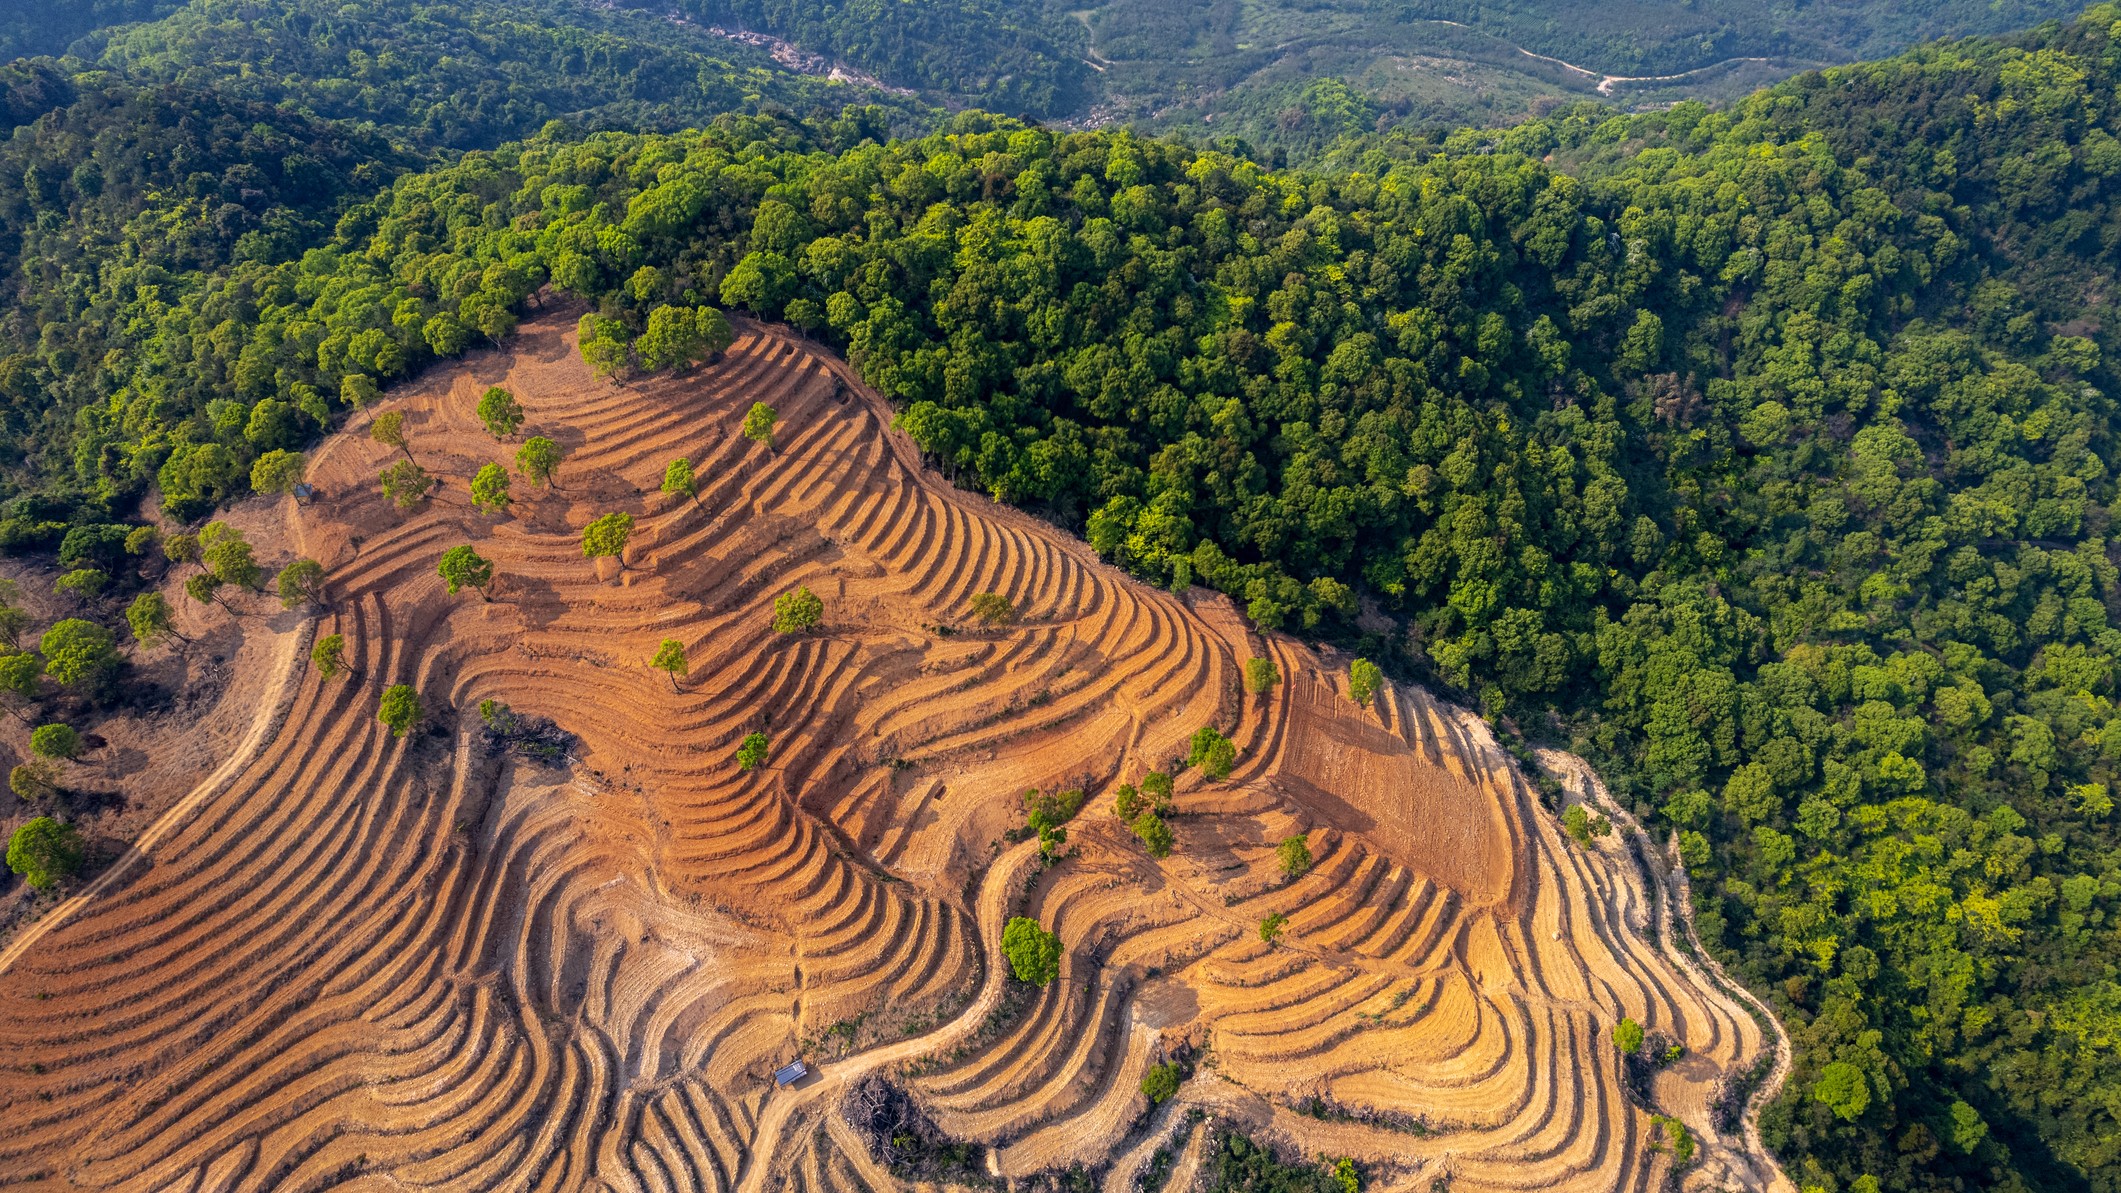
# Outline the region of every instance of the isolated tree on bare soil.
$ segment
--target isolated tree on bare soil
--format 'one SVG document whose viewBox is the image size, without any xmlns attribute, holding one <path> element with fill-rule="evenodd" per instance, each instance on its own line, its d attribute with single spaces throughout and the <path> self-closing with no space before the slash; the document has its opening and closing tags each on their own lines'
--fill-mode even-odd
<svg viewBox="0 0 2121 1193">
<path fill-rule="evenodd" d="M 144 646 L 158 645 L 171 637 L 184 638 L 174 629 L 172 613 L 167 599 L 158 591 L 145 591 L 136 596 L 127 609 L 127 621 L 136 640 Z"/>
<path fill-rule="evenodd" d="M 218 600 L 218 592 L 223 582 L 208 572 L 201 572 L 187 578 L 183 587 L 188 597 L 201 604 L 219 604 L 233 615 L 236 611 L 224 602 Z"/>
<path fill-rule="evenodd" d="M 991 592 L 983 592 L 974 595 L 970 601 L 971 610 L 984 623 L 994 628 L 1013 624 L 1017 616 L 1017 609 L 1007 597 Z"/>
<path fill-rule="evenodd" d="M 1260 940 L 1270 945 L 1277 944 L 1284 931 L 1289 918 L 1284 914 L 1277 911 L 1271 912 L 1262 919 L 1259 929 Z"/>
<path fill-rule="evenodd" d="M 822 617 L 822 601 L 804 585 L 775 598 L 772 627 L 776 632 L 787 634 L 805 632 L 820 625 Z"/>
<path fill-rule="evenodd" d="M 445 552 L 438 563 L 438 573 L 445 580 L 449 594 L 454 595 L 467 586 L 477 588 L 485 600 L 491 601 L 491 585 L 495 574 L 492 562 L 479 555 L 470 545 L 460 545 Z"/>
<path fill-rule="evenodd" d="M 1213 727 L 1204 727 L 1195 733 L 1191 741 L 1187 764 L 1200 766 L 1204 775 L 1211 780 L 1220 781 L 1228 778 L 1234 767 L 1236 749 L 1233 743 Z"/>
<path fill-rule="evenodd" d="M 40 757 L 63 761 L 72 761 L 78 758 L 83 748 L 83 742 L 78 732 L 70 725 L 59 722 L 52 722 L 38 727 L 31 733 L 30 746 L 32 753 Z"/>
<path fill-rule="evenodd" d="M 494 385 L 485 391 L 477 405 L 477 415 L 490 433 L 498 440 L 504 440 L 518 432 L 524 420 L 524 411 L 512 393 L 504 387 Z"/>
<path fill-rule="evenodd" d="M 1042 928 L 1035 920 L 1021 916 L 1011 918 L 1005 926 L 1002 943 L 1002 950 L 1018 980 L 1041 986 L 1047 985 L 1058 975 L 1061 949 L 1057 935 Z"/>
<path fill-rule="evenodd" d="M 276 579 L 276 589 L 284 609 L 291 610 L 304 603 L 323 604 L 323 567 L 314 559 L 298 558 L 281 570 Z"/>
<path fill-rule="evenodd" d="M 482 512 L 492 515 L 504 514 L 512 503 L 509 476 L 505 469 L 497 463 L 489 463 L 482 466 L 471 482 L 470 489 L 473 505 Z"/>
<path fill-rule="evenodd" d="M 408 512 L 417 507 L 431 491 L 433 483 L 429 473 L 409 458 L 397 461 L 382 470 L 379 475 L 379 483 L 382 493 L 401 512 Z"/>
<path fill-rule="evenodd" d="M 344 674 L 354 674 L 353 668 L 344 661 L 345 640 L 343 635 L 335 633 L 317 638 L 311 653 L 311 660 L 322 679 L 329 680 Z"/>
<path fill-rule="evenodd" d="M 404 452 L 408 460 L 412 459 L 404 429 L 405 414 L 401 411 L 391 411 L 376 415 L 370 425 L 370 438 L 378 444 Z"/>
<path fill-rule="evenodd" d="M 224 522 L 211 522 L 201 531 L 199 540 L 202 562 L 207 571 L 223 583 L 255 591 L 262 585 L 263 569 L 256 563 L 252 546 L 240 531 Z"/>
<path fill-rule="evenodd" d="M 285 450 L 275 450 L 263 454 L 252 464 L 251 485 L 254 491 L 265 495 L 282 495 L 292 493 L 302 481 L 306 470 L 307 462 L 302 453 Z"/>
<path fill-rule="evenodd" d="M 740 771 L 749 772 L 762 767 L 769 758 L 770 742 L 766 734 L 762 732 L 752 732 L 742 739 L 735 755 Z"/>
<path fill-rule="evenodd" d="M 1247 690 L 1255 694 L 1265 694 L 1281 681 L 1277 666 L 1272 659 L 1261 657 L 1248 658 L 1244 666 L 1244 684 Z"/>
<path fill-rule="evenodd" d="M 408 684 L 396 684 L 387 688 L 380 698 L 378 719 L 390 729 L 394 737 L 403 738 L 419 726 L 425 716 L 416 691 Z"/>
<path fill-rule="evenodd" d="M 1383 679 L 1381 669 L 1365 658 L 1356 658 L 1349 665 L 1349 691 L 1352 700 L 1359 705 L 1368 706 L 1382 685 Z"/>
<path fill-rule="evenodd" d="M 1643 1027 L 1631 1017 L 1623 1017 L 1612 1030 L 1612 1039 L 1616 1048 L 1625 1055 L 1634 1055 L 1640 1052 L 1644 1042 L 1645 1035 Z"/>
<path fill-rule="evenodd" d="M 594 520 L 585 527 L 582 534 L 583 555 L 589 558 L 611 557 L 619 560 L 623 569 L 623 552 L 628 542 L 633 524 L 632 515 L 624 513 L 611 513 Z"/>
<path fill-rule="evenodd" d="M 520 447 L 516 455 L 516 468 L 533 484 L 545 484 L 557 489 L 556 472 L 561 462 L 561 453 L 555 441 L 543 436 L 533 436 Z"/>
<path fill-rule="evenodd" d="M 1313 866 L 1313 859 L 1305 837 L 1297 833 L 1286 838 L 1276 847 L 1276 857 L 1278 865 L 1283 874 L 1291 878 L 1301 877 Z"/>
<path fill-rule="evenodd" d="M 774 429 L 779 417 L 775 408 L 763 402 L 755 402 L 747 412 L 742 424 L 742 434 L 747 438 L 766 447 L 771 452 L 774 448 Z"/>
<path fill-rule="evenodd" d="M 1176 1095 L 1182 1082 L 1183 1072 L 1178 1064 L 1165 1062 L 1149 1067 L 1141 1081 L 1139 1087 L 1143 1095 L 1148 1098 L 1152 1105 L 1159 1105 Z"/>
<path fill-rule="evenodd" d="M 683 643 L 677 639 L 666 638 L 662 640 L 656 653 L 650 661 L 650 666 L 669 672 L 674 691 L 680 690 L 678 681 L 690 672 Z"/>
<path fill-rule="evenodd" d="M 672 495 L 682 495 L 698 503 L 695 476 L 691 463 L 688 458 L 681 457 L 668 462 L 661 487 L 661 493 Z"/>
<path fill-rule="evenodd" d="M 77 872 L 85 856 L 85 849 L 76 830 L 47 816 L 39 816 L 25 823 L 11 836 L 6 853 L 8 867 L 34 889 L 47 892 L 61 881 Z"/>
</svg>

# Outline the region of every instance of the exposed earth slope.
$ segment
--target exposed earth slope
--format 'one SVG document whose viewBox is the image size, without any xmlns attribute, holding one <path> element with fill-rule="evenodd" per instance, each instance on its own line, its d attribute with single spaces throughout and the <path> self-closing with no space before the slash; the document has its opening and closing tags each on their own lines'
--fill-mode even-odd
<svg viewBox="0 0 2121 1193">
<path fill-rule="evenodd" d="M 355 432 L 328 441 L 311 467 L 319 498 L 288 510 L 294 544 L 329 568 L 331 602 L 315 632 L 344 634 L 353 677 L 300 676 L 289 708 L 232 779 L 178 808 L 142 864 L 70 912 L 0 974 L 0 1047 L 16 1068 L 0 1091 L 0 1185 L 190 1190 L 252 1188 L 856 1189 L 892 1182 L 847 1111 L 871 1075 L 901 1086 L 944 1133 L 985 1146 L 988 1171 L 1006 1178 L 1117 1159 L 1114 1188 L 1184 1116 L 1137 1091 L 1149 1063 L 1197 1047 L 1200 1071 L 1179 1093 L 1301 1153 L 1356 1157 L 1383 1188 L 1648 1190 L 1671 1163 L 1624 1084 L 1609 1029 L 1627 1014 L 1686 1050 L 1653 1078 L 1652 1101 L 1704 1140 L 1689 1180 L 1763 1187 L 1780 1178 L 1709 1121 L 1716 1088 L 1770 1047 L 1753 1018 L 1649 937 L 1670 932 L 1619 848 L 1571 845 L 1475 720 L 1404 687 L 1360 708 L 1348 698 L 1345 660 L 1249 632 L 1221 598 L 1144 588 L 1053 529 L 927 476 L 879 402 L 809 344 L 752 328 L 716 366 L 623 387 L 591 378 L 556 315 L 400 394 L 412 456 L 445 484 L 409 515 L 384 502 L 374 479 L 393 453 Z M 482 430 L 472 408 L 490 384 L 506 384 L 567 455 L 551 491 L 516 482 L 512 514 L 489 519 L 465 495 L 472 472 L 515 451 Z M 1172 762 L 1210 724 L 1239 746 L 1228 781 L 1179 775 L 1173 856 L 1155 862 L 1109 812 L 1113 787 Z M 482 698 L 559 723 L 579 744 L 563 768 L 487 758 L 476 744 Z M 1035 917 L 1065 943 L 1059 979 L 1039 992 L 1008 978 L 997 947 L 1009 915 Z M 1024 823 L 1024 789 L 1090 791 L 1057 865 L 1003 836 Z M 444 593 L 435 560 L 466 541 L 498 565 L 493 600 Z M 582 557 L 579 527 L 614 509 L 638 518 L 623 567 Z M 375 717 L 380 689 L 416 686 L 436 731 L 394 740 Z M 823 626 L 808 635 L 773 632 L 773 598 L 801 583 L 824 599 Z M 697 501 L 656 492 L 667 460 L 684 455 L 703 478 Z M 1244 693 L 1238 671 L 1253 654 L 1274 658 L 1284 680 L 1263 698 Z M 684 642 L 693 671 L 681 684 L 644 664 L 666 637 Z M 782 415 L 772 451 L 736 433 L 755 400 Z M 982 628 L 967 602 L 987 590 L 1014 601 L 1016 625 Z M 1316 865 L 1285 881 L 1274 845 L 1304 835 Z M 731 754 L 755 730 L 773 741 L 769 765 L 746 774 Z M 776 1092 L 771 1070 L 802 1053 L 818 1077 Z M 1280 945 L 1259 940 L 1269 911 L 1289 916 Z"/>
</svg>

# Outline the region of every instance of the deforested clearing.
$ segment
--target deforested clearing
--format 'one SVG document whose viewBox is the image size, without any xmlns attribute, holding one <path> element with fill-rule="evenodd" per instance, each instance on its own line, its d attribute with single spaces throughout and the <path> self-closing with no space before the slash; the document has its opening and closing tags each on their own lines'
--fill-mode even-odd
<svg viewBox="0 0 2121 1193">
<path fill-rule="evenodd" d="M 312 501 L 283 500 L 284 550 L 325 564 L 329 604 L 275 662 L 255 734 L 145 839 L 145 860 L 62 912 L 0 972 L 0 1185 L 145 1189 L 875 1189 L 913 1184 L 917 1133 L 876 1134 L 883 1110 L 974 1150 L 978 1179 L 1000 1184 L 1079 1166 L 1126 1190 L 1159 1147 L 1200 1169 L 1196 1107 L 1295 1158 L 1349 1157 L 1381 1188 L 1612 1190 L 1659 1188 L 1674 1164 L 1653 1113 L 1683 1121 L 1701 1148 L 1679 1178 L 1707 1188 L 1781 1181 L 1714 1104 L 1775 1047 L 1770 1026 L 1690 963 L 1651 857 L 1614 835 L 1575 845 L 1476 718 L 1400 684 L 1357 706 L 1346 658 L 1249 630 L 1222 596 L 1166 593 L 1125 578 L 1061 531 L 926 474 L 883 403 L 813 344 L 750 326 L 720 362 L 622 385 L 590 376 L 557 312 L 387 400 L 404 418 L 404 450 L 371 441 L 360 417 L 315 454 Z M 469 480 L 537 434 L 562 453 L 551 486 L 516 478 L 505 514 L 473 508 Z M 1155 770 L 1173 774 L 1170 855 L 1157 859 L 1113 812 L 1115 791 Z M 486 749 L 481 701 L 557 725 L 572 749 L 552 763 Z M 1017 981 L 1000 945 L 1014 916 L 1059 935 L 1059 975 L 1042 987 Z M 1058 841 L 1026 836 L 1026 791 L 1086 794 Z M 382 497 L 378 471 L 408 457 L 441 483 L 409 511 Z M 1629 1076 L 1611 1030 L 1626 1016 L 1679 1057 Z M 447 593 L 436 560 L 467 543 L 494 566 L 490 588 Z M 475 412 L 492 385 L 507 386 L 528 415 L 518 437 L 497 442 Z M 634 519 L 619 557 L 585 558 L 581 528 L 611 512 Z M 424 722 L 400 737 L 377 719 L 382 692 L 402 683 L 417 692 Z M 1203 727 L 1235 744 L 1227 779 L 1182 764 Z M 775 601 L 803 587 L 823 606 L 815 628 L 778 632 Z M 349 674 L 327 679 L 309 664 L 308 635 L 343 634 Z M 1166 1060 L 1188 1072 L 1172 1102 L 1152 1108 L 1141 1083 Z M 1242 683 L 1248 658 L 1270 658 L 1280 680 L 1257 694 Z M 759 402 L 779 414 L 768 445 L 741 432 Z M 676 457 L 690 460 L 697 494 L 660 491 Z M 1291 876 L 1278 848 L 1295 836 L 1311 860 Z M 979 594 L 1005 597 L 1009 617 L 975 616 Z M 774 1072 L 800 1057 L 811 1073 L 782 1088 Z M 648 665 L 676 639 L 685 670 Z"/>
</svg>

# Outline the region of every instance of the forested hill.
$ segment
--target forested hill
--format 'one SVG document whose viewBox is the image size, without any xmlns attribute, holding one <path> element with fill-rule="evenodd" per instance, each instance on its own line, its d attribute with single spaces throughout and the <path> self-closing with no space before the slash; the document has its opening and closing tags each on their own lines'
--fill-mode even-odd
<svg viewBox="0 0 2121 1193">
<path fill-rule="evenodd" d="M 951 476 L 1081 529 L 1104 556 L 1155 582 L 1220 588 L 1263 626 L 1341 638 L 1475 701 L 1512 734 L 1573 745 L 1675 840 L 1695 874 L 1702 935 L 1785 1016 L 1799 1045 L 1795 1074 L 1763 1124 L 1802 1184 L 1825 1189 L 2106 1189 L 2121 1184 L 2121 832 L 2113 426 L 2121 9 L 2102 5 L 2072 24 L 1798 78 L 1721 112 L 1690 104 L 1633 116 L 1586 104 L 1509 130 L 1345 144 L 1317 170 L 1292 172 L 1123 132 L 1061 134 L 971 112 L 926 140 L 884 141 L 889 113 L 854 110 L 833 121 L 735 115 L 677 135 L 548 133 L 425 171 L 381 137 L 198 91 L 20 74 L 20 87 L 78 89 L 4 147 L 0 212 L 19 271 L 0 355 L 15 486 L 0 541 L 22 551 L 120 542 L 142 496 L 180 520 L 242 493 L 259 455 L 300 446 L 378 384 L 512 330 L 515 312 L 545 283 L 590 300 L 583 351 L 601 369 L 679 366 L 702 350 L 700 306 L 735 305 L 827 337 L 903 407 L 902 424 Z M 90 103 L 146 132 L 68 140 Z M 1395 617 L 1405 632 L 1362 634 L 1365 608 Z"/>
</svg>

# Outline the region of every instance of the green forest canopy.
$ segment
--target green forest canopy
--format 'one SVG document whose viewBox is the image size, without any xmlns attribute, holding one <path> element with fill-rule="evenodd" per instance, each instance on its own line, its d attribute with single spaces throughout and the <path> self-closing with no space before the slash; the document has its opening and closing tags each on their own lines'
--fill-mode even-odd
<svg viewBox="0 0 2121 1193">
<path fill-rule="evenodd" d="M 591 302 L 624 340 L 661 307 L 738 306 L 824 335 L 902 407 L 901 424 L 949 475 L 1083 530 L 1103 555 L 1158 583 L 1204 583 L 1231 594 L 1260 625 L 1339 637 L 1465 694 L 1507 728 L 1584 750 L 1619 793 L 1675 834 L 1695 872 L 1701 934 L 1785 1016 L 1799 1045 L 1795 1074 L 1763 1125 L 1802 1183 L 1845 1189 L 2107 1188 L 2121 1181 L 2121 1011 L 2115 673 L 2111 305 L 2121 233 L 2115 7 L 2065 26 L 1801 77 L 1732 107 L 1621 115 L 1587 104 L 1505 131 L 1345 142 L 1302 172 L 1122 132 L 1059 133 L 970 112 L 925 139 L 886 141 L 891 112 L 731 116 L 677 135 L 547 133 L 440 167 L 388 136 L 198 89 L 15 71 L 14 86 L 65 98 L 0 149 L 0 245 L 12 262 L 0 346 L 0 434 L 12 462 L 0 543 L 35 550 L 124 517 L 145 492 L 181 519 L 241 493 L 255 455 L 304 443 L 337 415 L 348 377 L 386 381 L 508 331 L 546 283 Z M 1368 601 L 1401 617 L 1411 633 L 1362 642 L 1352 617 Z"/>
</svg>

